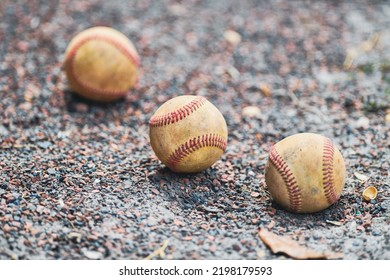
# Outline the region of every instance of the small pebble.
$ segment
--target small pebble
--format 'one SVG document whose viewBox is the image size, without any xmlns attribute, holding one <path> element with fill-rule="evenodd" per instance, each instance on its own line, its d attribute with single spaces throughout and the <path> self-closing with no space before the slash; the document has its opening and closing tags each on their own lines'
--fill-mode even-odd
<svg viewBox="0 0 390 280">
<path fill-rule="evenodd" d="M 53 168 L 49 168 L 47 171 L 47 173 L 51 175 L 55 175 L 57 173 L 55 169 Z"/>
<path fill-rule="evenodd" d="M 44 141 L 42 142 L 38 142 L 37 144 L 40 148 L 45 149 L 46 149 L 52 146 L 52 143 L 48 141 Z"/>
<path fill-rule="evenodd" d="M 248 106 L 243 108 L 242 113 L 243 116 L 252 117 L 260 117 L 261 115 L 261 111 L 259 107 L 253 106 Z"/>
<path fill-rule="evenodd" d="M 370 125 L 369 119 L 366 117 L 361 117 L 356 121 L 355 125 L 357 128 L 368 129 Z"/>
<path fill-rule="evenodd" d="M 232 246 L 233 250 L 238 251 L 242 250 L 241 249 L 241 247 L 237 244 L 233 244 Z"/>
<path fill-rule="evenodd" d="M 241 42 L 242 39 L 240 34 L 237 32 L 233 30 L 226 30 L 223 35 L 226 40 L 233 45 L 236 45 Z"/>
</svg>

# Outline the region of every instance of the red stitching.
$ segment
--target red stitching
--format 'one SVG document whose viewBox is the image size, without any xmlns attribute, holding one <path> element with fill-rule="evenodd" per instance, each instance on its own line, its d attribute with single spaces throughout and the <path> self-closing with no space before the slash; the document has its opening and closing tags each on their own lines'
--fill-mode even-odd
<svg viewBox="0 0 390 280">
<path fill-rule="evenodd" d="M 331 204 L 335 203 L 338 199 L 338 197 L 335 191 L 335 188 L 333 168 L 334 146 L 332 142 L 329 138 L 325 138 L 324 144 L 323 159 L 323 184 L 325 195 L 329 204 Z"/>
<path fill-rule="evenodd" d="M 207 100 L 203 97 L 197 97 L 197 98 L 180 108 L 173 111 L 160 116 L 154 116 L 150 119 L 149 123 L 151 127 L 158 127 L 167 125 L 172 124 L 181 120 L 185 118 L 206 103 Z"/>
<path fill-rule="evenodd" d="M 126 48 L 119 42 L 114 39 L 97 34 L 93 34 L 95 35 L 90 35 L 86 37 L 75 45 L 70 52 L 68 56 L 70 67 L 70 71 L 74 79 L 80 86 L 85 88 L 89 91 L 95 92 L 99 95 L 110 95 L 116 97 L 122 96 L 127 94 L 128 90 L 124 91 L 112 91 L 102 90 L 88 84 L 81 80 L 75 75 L 74 64 L 74 59 L 77 52 L 83 44 L 89 41 L 94 40 L 101 40 L 113 45 L 114 46 L 119 49 L 119 51 L 134 63 L 138 68 L 140 64 L 140 60 L 137 54 L 135 52 L 134 54 Z"/>
<path fill-rule="evenodd" d="M 277 153 L 275 146 L 273 146 L 270 153 L 270 160 L 277 170 L 281 176 L 287 188 L 289 199 L 290 209 L 295 212 L 299 212 L 301 210 L 302 202 L 301 193 L 295 177 L 287 164 L 281 156 Z"/>
<path fill-rule="evenodd" d="M 206 147 L 215 147 L 225 151 L 227 146 L 227 142 L 222 136 L 215 134 L 205 134 L 205 135 L 194 137 L 178 147 L 169 157 L 167 163 L 168 166 L 174 166 L 187 156 L 192 153 L 201 148 Z"/>
</svg>

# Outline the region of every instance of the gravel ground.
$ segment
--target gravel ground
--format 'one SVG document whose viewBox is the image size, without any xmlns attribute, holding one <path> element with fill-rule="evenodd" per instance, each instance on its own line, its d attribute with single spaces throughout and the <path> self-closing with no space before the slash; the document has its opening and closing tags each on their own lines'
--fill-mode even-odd
<svg viewBox="0 0 390 280">
<path fill-rule="evenodd" d="M 343 253 L 344 259 L 390 259 L 390 126 L 389 122 L 390 78 L 390 6 L 387 1 L 156 1 L 76 1 L 66 0 L 46 1 L 0 0 L 0 259 L 143 259 L 165 244 L 165 254 L 154 258 L 175 259 L 280 259 L 289 257 L 271 253 L 258 236 L 259 228 L 266 228 L 279 235 L 290 237 L 313 249 Z M 265 187 L 264 170 L 270 147 L 285 137 L 300 132 L 320 133 L 334 140 L 344 156 L 347 166 L 347 181 L 341 200 L 321 213 L 300 215 L 287 212 L 273 203 Z M 215 165 L 201 173 L 189 175 L 176 174 L 163 167 L 155 156 L 149 143 L 148 122 L 155 110 L 168 99 L 181 94 L 195 94 L 207 97 L 225 116 L 229 129 L 228 150 Z M 134 43 L 142 59 L 140 85 L 126 99 L 110 104 L 97 104 L 81 99 L 70 92 L 61 65 L 67 44 L 76 33 L 95 25 L 110 26 L 126 34 Z M 362 202 L 362 190 L 371 184 L 379 190 L 377 200 Z M 370 178 L 363 182 L 355 176 L 356 171 Z"/>
</svg>

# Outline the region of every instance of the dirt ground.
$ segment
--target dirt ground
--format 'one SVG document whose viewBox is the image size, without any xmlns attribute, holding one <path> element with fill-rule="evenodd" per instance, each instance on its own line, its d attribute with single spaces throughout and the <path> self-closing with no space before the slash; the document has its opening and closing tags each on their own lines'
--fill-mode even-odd
<svg viewBox="0 0 390 280">
<path fill-rule="evenodd" d="M 390 6 L 387 1 L 189 1 L 104 1 L 100 0 L 86 1 L 66 0 L 44 1 L 0 0 L 0 259 L 143 259 L 162 247 L 164 254 L 157 254 L 153 259 L 289 259 L 285 254 L 273 254 L 259 238 L 259 228 L 265 228 L 281 236 L 289 237 L 314 250 L 342 253 L 344 259 L 390 259 L 390 111 Z M 291 214 L 273 203 L 265 186 L 264 171 L 271 146 L 285 137 L 300 132 L 315 132 L 331 138 L 344 156 L 347 167 L 346 185 L 339 201 L 328 209 L 315 214 Z M 169 98 L 185 94 L 203 95 L 221 110 L 229 127 L 228 149 L 216 164 L 202 173 L 182 175 L 171 172 L 158 161 L 150 147 L 148 121 L 156 109 Z M 132 40 L 141 57 L 141 75 L 139 87 L 122 100 L 109 104 L 99 104 L 83 100 L 70 92 L 61 65 L 65 48 L 74 35 L 90 26 L 110 26 L 122 32 Z M 362 201 L 362 191 L 371 184 L 379 190 L 377 198 L 368 202 Z M 254 106 L 255 114 L 248 114 L 248 106 Z"/>
</svg>

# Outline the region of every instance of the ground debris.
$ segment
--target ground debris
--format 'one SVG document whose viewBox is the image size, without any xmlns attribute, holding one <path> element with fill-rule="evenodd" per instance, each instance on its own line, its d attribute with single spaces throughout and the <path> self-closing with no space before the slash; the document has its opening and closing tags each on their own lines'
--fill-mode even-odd
<svg viewBox="0 0 390 280">
<path fill-rule="evenodd" d="M 363 183 L 368 181 L 370 177 L 366 175 L 356 172 L 354 172 L 354 176 L 361 182 Z"/>
<path fill-rule="evenodd" d="M 271 250 L 274 254 L 281 253 L 285 254 L 295 259 L 339 259 L 343 257 L 343 254 L 339 253 L 329 252 L 319 252 L 302 245 L 288 237 L 282 236 L 277 235 L 263 228 L 259 230 L 259 235 L 261 239 Z"/>
<path fill-rule="evenodd" d="M 151 260 L 156 257 L 158 257 L 160 259 L 164 259 L 165 257 L 165 252 L 164 252 L 167 247 L 169 243 L 169 240 L 165 240 L 162 246 L 146 257 L 143 259 L 147 260 Z"/>
<path fill-rule="evenodd" d="M 343 222 L 338 221 L 326 220 L 326 223 L 328 223 L 333 225 L 340 226 L 344 224 Z"/>
</svg>

